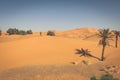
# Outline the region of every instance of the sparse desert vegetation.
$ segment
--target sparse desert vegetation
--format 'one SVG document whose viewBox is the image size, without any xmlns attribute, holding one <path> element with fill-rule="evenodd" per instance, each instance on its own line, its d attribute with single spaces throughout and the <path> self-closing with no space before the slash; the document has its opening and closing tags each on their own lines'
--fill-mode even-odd
<svg viewBox="0 0 120 80">
<path fill-rule="evenodd" d="M 114 78 L 113 75 L 109 74 L 105 74 L 101 76 L 99 80 L 119 80 L 118 78 Z M 89 79 L 91 80 L 98 80 L 95 76 L 94 76 Z"/>
<path fill-rule="evenodd" d="M 19 30 L 15 28 L 9 28 L 6 32 L 10 35 L 15 35 L 13 34 L 21 35 L 32 34 L 32 30 L 26 30 L 28 31 L 20 30 Z"/>
<path fill-rule="evenodd" d="M 54 32 L 49 30 L 47 33 L 48 36 L 55 36 L 55 33 Z"/>
</svg>

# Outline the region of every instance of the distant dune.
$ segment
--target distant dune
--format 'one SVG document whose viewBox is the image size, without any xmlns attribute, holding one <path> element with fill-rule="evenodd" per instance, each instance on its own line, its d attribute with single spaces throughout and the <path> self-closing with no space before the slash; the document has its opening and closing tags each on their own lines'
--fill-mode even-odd
<svg viewBox="0 0 120 80">
<path fill-rule="evenodd" d="M 56 34 L 58 36 L 63 37 L 76 38 L 85 38 L 86 36 L 90 36 L 95 34 L 99 31 L 95 28 L 78 28 L 74 29 L 65 31 L 61 31 L 53 30 Z"/>
<path fill-rule="evenodd" d="M 66 31 L 64 32 L 75 33 L 80 33 L 78 34 L 82 33 L 80 34 L 89 33 L 95 33 L 99 31 L 95 28 L 77 28 L 75 29 Z"/>
<path fill-rule="evenodd" d="M 78 66 L 80 65 L 85 61 L 90 65 L 100 64 L 105 66 L 106 65 L 120 66 L 120 61 L 119 63 L 120 57 L 120 39 L 118 42 L 118 48 L 116 48 L 114 47 L 115 43 L 115 41 L 110 41 L 111 46 L 106 47 L 105 52 L 105 60 L 106 61 L 102 62 L 94 58 L 82 57 L 78 56 L 80 55 L 74 54 L 76 53 L 76 49 L 82 49 L 80 48 L 88 49 L 92 55 L 97 56 L 95 57 L 101 58 L 101 53 L 102 47 L 98 45 L 99 38 L 95 37 L 97 36 L 91 36 L 94 35 L 98 32 L 97 29 L 93 28 L 79 28 L 75 29 L 66 31 L 61 31 L 53 30 L 56 34 L 56 36 L 46 36 L 46 32 L 43 32 L 42 36 L 41 37 L 39 32 L 35 32 L 31 35 L 23 35 L 25 36 L 19 35 L 5 35 L 0 36 L 0 72 L 10 70 L 8 69 L 14 68 L 12 69 L 19 67 L 39 65 L 50 65 L 65 66 L 67 65 Z M 114 74 L 114 75 L 120 78 L 120 69 L 117 69 L 117 72 L 119 72 Z M 95 68 L 94 66 L 94 70 L 99 73 L 99 71 L 97 67 Z M 88 68 L 86 67 L 85 69 L 87 70 Z M 4 80 L 9 80 L 8 78 Z M 74 75 L 70 74 L 73 76 L 76 76 Z M 65 74 L 65 75 L 69 76 L 66 74 Z M 81 67 L 77 68 L 78 69 Z M 91 70 L 92 72 L 92 67 Z"/>
</svg>

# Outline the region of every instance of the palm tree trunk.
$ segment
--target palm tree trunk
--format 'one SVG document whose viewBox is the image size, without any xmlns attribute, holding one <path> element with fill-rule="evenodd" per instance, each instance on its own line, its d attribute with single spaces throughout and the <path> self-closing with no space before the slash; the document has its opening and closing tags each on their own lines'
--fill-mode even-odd
<svg viewBox="0 0 120 80">
<path fill-rule="evenodd" d="M 105 45 L 103 45 L 102 52 L 101 61 L 105 60 L 104 59 L 104 55 Z"/>
<path fill-rule="evenodd" d="M 117 41 L 118 43 L 118 37 L 116 37 L 116 41 L 115 46 L 117 49 L 117 43 L 118 45 Z"/>
</svg>

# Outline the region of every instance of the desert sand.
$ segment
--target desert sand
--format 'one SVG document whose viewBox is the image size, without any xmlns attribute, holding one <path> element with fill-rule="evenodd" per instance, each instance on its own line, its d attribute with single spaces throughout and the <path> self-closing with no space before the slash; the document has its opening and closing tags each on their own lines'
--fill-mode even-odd
<svg viewBox="0 0 120 80">
<path fill-rule="evenodd" d="M 19 71 L 23 68 L 24 69 L 28 72 L 29 70 L 32 74 L 33 73 L 35 72 L 37 68 L 33 68 L 36 66 L 39 65 L 43 66 L 41 67 L 48 66 L 48 68 L 45 67 L 45 71 L 48 72 L 51 72 L 51 74 L 49 73 L 49 75 L 45 76 L 41 74 L 45 78 L 42 80 L 52 80 L 52 79 L 56 80 L 81 80 L 89 80 L 89 77 L 92 75 L 96 75 L 96 74 L 100 72 L 101 73 L 98 69 L 98 65 L 100 67 L 102 67 L 106 65 L 113 66 L 111 65 L 119 67 L 120 65 L 120 61 L 119 63 L 120 57 L 120 39 L 118 42 L 118 48 L 116 48 L 114 47 L 115 43 L 115 41 L 110 41 L 111 46 L 106 47 L 105 52 L 105 59 L 103 62 L 91 57 L 90 58 L 82 56 L 82 57 L 76 54 L 76 49 L 82 49 L 80 48 L 88 49 L 92 55 L 97 56 L 95 57 L 101 58 L 101 56 L 102 46 L 98 45 L 99 38 L 95 36 L 94 35 L 98 32 L 97 29 L 93 28 L 77 28 L 79 29 L 75 29 L 66 31 L 61 31 L 53 30 L 56 34 L 56 36 L 46 36 L 46 35 L 45 31 L 44 33 L 41 37 L 39 33 L 40 32 L 35 32 L 31 35 L 23 35 L 25 36 L 17 35 L 8 35 L 2 34 L 4 35 L 0 36 L 0 69 L 1 75 L 5 72 L 11 70 L 12 68 L 13 72 L 11 71 L 14 75 L 16 73 L 17 75 L 16 69 L 20 70 Z M 40 75 L 36 75 L 35 77 L 34 75 L 34 79 L 27 78 L 26 80 L 41 80 L 40 77 Z M 118 67 L 117 72 L 118 73 L 113 73 L 116 77 L 120 78 L 120 70 Z M 13 80 L 12 78 L 4 77 L 0 76 L 0 80 L 2 79 L 5 80 Z M 54 72 L 56 73 L 57 69 L 59 73 L 60 70 L 61 72 L 62 73 L 66 73 L 62 75 L 60 73 L 59 76 L 56 75 L 55 77 Z M 83 65 L 82 61 L 87 61 L 88 63 L 88 65 Z M 90 72 L 92 73 L 93 70 L 93 74 L 87 76 L 84 75 L 86 74 Z M 82 69 L 85 69 L 86 71 L 81 70 L 84 74 L 83 76 L 80 70 Z M 15 79 L 18 80 L 24 80 L 23 78 Z M 34 67 L 28 67 L 28 68 L 25 66 L 34 66 Z M 44 69 L 39 68 L 41 72 Z M 51 71 L 47 70 L 50 68 Z M 33 69 L 35 71 L 30 71 Z M 28 74 L 25 72 L 23 72 L 24 75 L 24 73 Z M 54 65 L 54 67 L 50 67 Z M 58 77 L 55 79 L 56 76 Z M 68 71 L 69 74 L 67 74 Z M 37 79 L 35 78 L 38 77 Z M 82 64 L 82 68 L 81 66 Z M 73 68 L 73 72 L 72 70 Z M 52 71 L 53 69 L 53 73 Z M 76 69 L 76 73 L 75 71 Z"/>
</svg>

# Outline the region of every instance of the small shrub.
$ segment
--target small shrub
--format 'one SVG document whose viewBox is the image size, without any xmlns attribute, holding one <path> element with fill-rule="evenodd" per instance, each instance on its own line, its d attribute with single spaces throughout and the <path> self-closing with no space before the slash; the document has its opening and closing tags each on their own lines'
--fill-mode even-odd
<svg viewBox="0 0 120 80">
<path fill-rule="evenodd" d="M 2 31 L 0 29 L 0 37 L 2 35 Z"/>
<path fill-rule="evenodd" d="M 89 79 L 91 80 L 97 80 L 95 76 L 94 76 Z"/>
<path fill-rule="evenodd" d="M 28 33 L 26 31 L 22 30 L 20 30 L 19 33 L 19 35 L 26 35 Z"/>
<path fill-rule="evenodd" d="M 27 30 L 26 33 L 28 34 L 32 34 L 32 30 Z"/>
<path fill-rule="evenodd" d="M 49 36 L 55 36 L 55 33 L 52 31 L 48 31 L 47 34 Z"/>
<path fill-rule="evenodd" d="M 118 78 L 114 78 L 111 74 L 105 74 L 101 76 L 100 79 L 96 79 L 96 76 L 91 77 L 90 80 L 120 80 Z"/>
<path fill-rule="evenodd" d="M 119 79 L 115 78 L 110 74 L 106 74 L 102 76 L 101 76 L 100 80 L 117 80 Z"/>
<path fill-rule="evenodd" d="M 15 28 L 9 28 L 7 31 L 8 34 L 10 35 L 14 34 L 18 34 L 19 32 L 19 30 Z"/>
<path fill-rule="evenodd" d="M 8 34 L 11 35 L 15 34 L 20 35 L 32 34 L 32 30 L 26 30 L 28 31 L 20 30 L 19 30 L 15 28 L 9 28 L 7 31 Z"/>
</svg>

